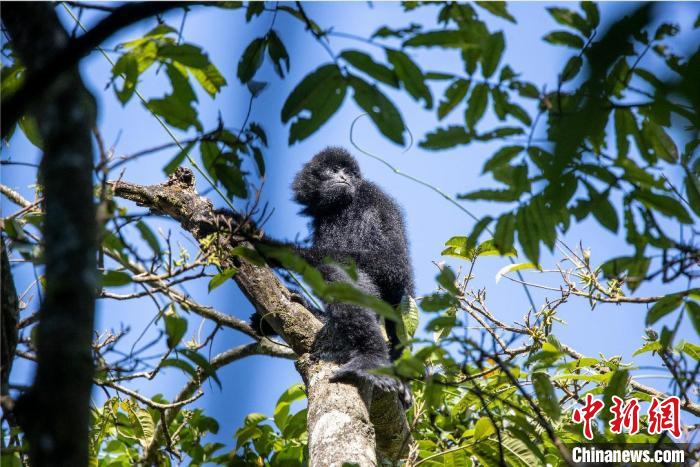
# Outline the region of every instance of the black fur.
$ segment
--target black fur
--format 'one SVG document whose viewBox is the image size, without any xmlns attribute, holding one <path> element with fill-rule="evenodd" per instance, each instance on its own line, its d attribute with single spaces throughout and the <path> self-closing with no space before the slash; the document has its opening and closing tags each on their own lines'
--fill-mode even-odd
<svg viewBox="0 0 700 467">
<path fill-rule="evenodd" d="M 352 281 L 341 267 L 324 265 L 324 259 L 329 258 L 340 263 L 352 259 L 358 268 L 358 281 L 354 284 L 367 293 L 378 296 L 392 305 L 397 306 L 405 294 L 414 295 L 413 277 L 402 212 L 394 200 L 373 183 L 363 179 L 356 160 L 343 148 L 329 147 L 318 154 L 296 175 L 293 186 L 295 200 L 303 206 L 302 213 L 311 217 L 312 243 L 311 248 L 295 247 L 296 252 L 321 271 L 327 281 Z M 387 320 L 387 333 L 391 341 L 391 354 L 387 349 L 378 322 L 377 316 L 373 311 L 353 305 L 332 303 L 327 305 L 325 324 L 317 339 L 314 352 L 322 358 L 333 360 L 343 365 L 334 377 L 338 380 L 369 379 L 381 390 L 398 390 L 406 403 L 410 403 L 410 394 L 405 386 L 394 378 L 370 374 L 366 371 L 387 365 L 400 354 L 399 343 L 393 322 Z"/>
</svg>

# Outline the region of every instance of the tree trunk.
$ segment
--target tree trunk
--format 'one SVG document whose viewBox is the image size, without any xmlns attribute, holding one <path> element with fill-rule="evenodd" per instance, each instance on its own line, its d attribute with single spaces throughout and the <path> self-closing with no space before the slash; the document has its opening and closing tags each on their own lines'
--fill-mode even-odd
<svg viewBox="0 0 700 467">
<path fill-rule="evenodd" d="M 0 357 L 0 396 L 6 396 L 8 392 L 9 377 L 11 370 L 18 339 L 18 332 L 17 328 L 19 312 L 19 305 L 15 287 L 10 267 L 9 258 L 5 245 L 4 238 L 0 238 L 0 253 L 1 257 L 0 274 L 0 328 L 1 326 L 0 345 L 1 350 Z"/>
<path fill-rule="evenodd" d="M 41 101 L 31 112 L 37 121 L 44 151 L 40 172 L 45 200 L 45 218 L 43 227 L 46 291 L 40 308 L 37 336 L 37 371 L 32 388 L 17 401 L 16 415 L 29 440 L 31 464 L 36 467 L 45 465 L 78 467 L 88 465 L 89 402 L 94 368 L 91 347 L 93 329 L 96 280 L 96 223 L 93 196 L 93 157 L 91 133 L 95 120 L 95 102 L 85 88 L 76 67 L 54 78 Z M 12 47 L 26 67 L 28 78 L 65 47 L 69 39 L 54 10 L 55 5 L 47 2 L 13 2 L 3 4 L 2 21 L 11 38 Z"/>
<path fill-rule="evenodd" d="M 339 383 L 331 383 L 329 379 L 339 366 L 326 362 L 313 362 L 308 355 L 298 361 L 297 366 L 306 383 L 308 402 L 308 412 L 307 419 L 309 455 L 312 467 L 319 466 L 340 467 L 347 463 L 364 467 L 377 465 L 375 432 L 370 420 L 369 407 L 371 403 L 371 388 L 366 384 L 357 386 Z"/>
</svg>

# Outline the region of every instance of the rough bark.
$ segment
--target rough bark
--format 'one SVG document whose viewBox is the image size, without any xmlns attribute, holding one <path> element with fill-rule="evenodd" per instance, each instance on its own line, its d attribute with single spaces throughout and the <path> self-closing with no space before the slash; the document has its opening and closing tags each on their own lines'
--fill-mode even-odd
<svg viewBox="0 0 700 467">
<path fill-rule="evenodd" d="M 4 396 L 8 394 L 8 383 L 18 339 L 18 332 L 17 327 L 19 312 L 19 305 L 15 287 L 11 272 L 9 260 L 5 244 L 4 238 L 0 238 L 0 253 L 1 257 L 0 274 L 0 325 L 1 329 L 0 342 L 1 351 L 0 356 L 0 396 Z"/>
<path fill-rule="evenodd" d="M 43 229 L 46 289 L 40 309 L 37 333 L 37 370 L 32 388 L 17 401 L 15 413 L 30 443 L 30 458 L 32 466 L 82 466 L 88 464 L 89 401 L 93 375 L 93 361 L 91 351 L 96 281 L 96 225 L 92 186 L 93 157 L 91 135 L 95 119 L 95 103 L 81 81 L 77 68 L 72 68 L 54 79 L 44 95 L 40 105 L 30 109 L 37 121 L 44 151 L 40 172 L 45 198 L 45 219 Z M 14 2 L 3 4 L 2 21 L 11 38 L 13 48 L 26 67 L 28 74 L 35 73 L 68 44 L 68 35 L 61 25 L 52 4 L 43 2 Z"/>
<path fill-rule="evenodd" d="M 236 257 L 222 256 L 221 249 L 233 244 L 251 247 L 245 238 L 251 238 L 251 232 L 241 216 L 234 213 L 214 212 L 211 202 L 197 194 L 194 188 L 194 177 L 190 169 L 180 168 L 164 183 L 147 187 L 119 181 L 112 183 L 115 196 L 125 198 L 175 219 L 199 240 L 215 233 L 222 235 L 217 241 L 209 242 L 210 248 L 217 248 L 217 255 L 225 262 L 224 266 L 235 266 L 239 270 L 233 278 L 253 305 L 298 355 L 297 368 L 306 384 L 308 399 L 308 414 L 309 450 L 312 466 L 342 465 L 346 462 L 363 466 L 377 465 L 377 459 L 395 460 L 400 458 L 410 436 L 405 416 L 398 398 L 392 394 L 377 394 L 374 401 L 370 388 L 341 383 L 330 383 L 329 378 L 336 366 L 329 362 L 312 360 L 309 353 L 316 334 L 322 325 L 311 312 L 293 300 L 292 295 L 269 267 L 256 265 Z"/>
</svg>

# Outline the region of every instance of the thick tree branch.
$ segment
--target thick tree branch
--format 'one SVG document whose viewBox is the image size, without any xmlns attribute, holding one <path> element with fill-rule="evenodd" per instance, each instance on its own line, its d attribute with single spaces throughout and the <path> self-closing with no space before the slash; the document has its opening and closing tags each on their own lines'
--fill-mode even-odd
<svg viewBox="0 0 700 467">
<path fill-rule="evenodd" d="M 29 441 L 31 465 L 77 466 L 88 465 L 89 400 L 94 370 L 91 351 L 96 283 L 96 224 L 92 177 L 93 159 L 91 130 L 95 123 L 95 101 L 84 87 L 74 61 L 65 65 L 64 74 L 48 73 L 46 91 L 42 96 L 42 105 L 36 108 L 35 114 L 44 149 L 40 172 L 45 198 L 45 219 L 43 230 L 46 290 L 39 314 L 37 333 L 37 369 L 33 387 L 16 402 L 15 414 Z M 28 75 L 37 75 L 67 46 L 69 39 L 50 3 L 38 2 L 18 2 L 3 5 L 2 21 L 11 38 L 13 48 L 27 68 Z M 7 120 L 3 103 L 3 129 Z"/>
<path fill-rule="evenodd" d="M 312 360 L 309 354 L 316 335 L 322 325 L 311 312 L 293 300 L 292 295 L 269 267 L 255 265 L 237 257 L 224 255 L 220 252 L 235 245 L 253 248 L 245 239 L 251 237 L 238 234 L 240 216 L 234 213 L 215 212 L 210 201 L 198 195 L 194 188 L 194 177 L 190 169 L 180 168 L 165 183 L 149 186 L 143 186 L 120 181 L 111 183 L 115 195 L 169 216 L 176 220 L 199 240 L 214 234 L 218 235 L 216 241 L 207 242 L 227 268 L 233 265 L 239 271 L 232 277 L 256 309 L 291 347 L 299 357 L 297 368 L 306 383 L 309 403 L 309 449 L 313 465 L 342 465 L 344 461 L 364 466 L 377 464 L 377 458 L 398 460 L 410 434 L 400 402 L 394 394 L 371 394 L 368 388 L 342 383 L 330 383 L 329 378 L 337 366 L 329 362 Z"/>
<path fill-rule="evenodd" d="M 9 98 L 3 99 L 1 111 L 3 117 L 1 128 L 3 139 L 20 117 L 27 111 L 30 104 L 44 99 L 44 93 L 50 84 L 66 71 L 74 68 L 83 57 L 109 37 L 124 28 L 139 21 L 156 15 L 177 7 L 184 7 L 191 6 L 192 2 L 150 2 L 128 3 L 117 8 L 93 28 L 78 38 L 68 41 L 62 40 L 58 46 L 51 46 L 52 54 L 42 54 L 33 60 L 33 66 L 28 68 L 24 84 Z M 4 24 L 6 15 L 2 14 L 2 20 Z"/>
</svg>

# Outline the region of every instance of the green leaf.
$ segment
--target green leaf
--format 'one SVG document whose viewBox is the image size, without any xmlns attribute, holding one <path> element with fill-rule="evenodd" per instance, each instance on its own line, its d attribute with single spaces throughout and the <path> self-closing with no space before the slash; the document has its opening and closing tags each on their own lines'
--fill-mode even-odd
<svg viewBox="0 0 700 467">
<path fill-rule="evenodd" d="M 538 230 L 534 225 L 534 221 L 531 217 L 529 206 L 521 206 L 516 213 L 516 226 L 518 234 L 518 240 L 526 257 L 534 264 L 539 264 L 539 257 L 540 251 L 539 249 L 540 239 L 538 235 Z"/>
<path fill-rule="evenodd" d="M 538 269 L 538 267 L 535 263 L 529 262 L 525 262 L 523 263 L 518 263 L 510 264 L 500 269 L 495 276 L 496 282 L 499 282 L 502 277 L 509 273 L 521 270 L 532 269 Z"/>
<path fill-rule="evenodd" d="M 483 45 L 481 58 L 482 66 L 482 71 L 485 78 L 491 77 L 497 68 L 502 56 L 505 46 L 504 36 L 502 32 L 497 32 L 497 33 L 490 35 Z"/>
<path fill-rule="evenodd" d="M 162 58 L 170 59 L 183 65 L 190 68 L 203 68 L 210 64 L 210 60 L 200 47 L 189 44 L 167 44 L 165 45 L 161 45 L 158 49 L 158 56 Z"/>
<path fill-rule="evenodd" d="M 132 278 L 128 273 L 121 271 L 108 270 L 102 272 L 100 284 L 101 284 L 101 287 L 114 287 L 127 285 L 132 282 Z"/>
<path fill-rule="evenodd" d="M 208 288 L 209 294 L 215 289 L 224 283 L 224 282 L 232 277 L 236 274 L 237 270 L 236 268 L 227 268 L 221 272 L 216 275 L 209 281 Z"/>
<path fill-rule="evenodd" d="M 681 352 L 686 354 L 697 361 L 700 361 L 700 346 L 693 344 L 689 342 L 683 342 L 676 348 Z"/>
<path fill-rule="evenodd" d="M 511 189 L 504 190 L 486 189 L 482 189 L 469 193 L 457 195 L 458 199 L 479 200 L 485 200 L 503 202 L 511 202 L 519 200 L 521 194 Z"/>
<path fill-rule="evenodd" d="M 286 49 L 283 43 L 275 31 L 271 29 L 267 36 L 268 47 L 267 50 L 276 73 L 282 78 L 284 78 L 285 70 L 289 73 L 290 65 L 290 58 Z"/>
<path fill-rule="evenodd" d="M 603 392 L 603 401 L 606 407 L 611 407 L 613 403 L 612 397 L 615 396 L 625 399 L 627 386 L 629 379 L 629 371 L 625 369 L 616 369 L 607 384 Z M 608 410 L 603 410 L 600 414 L 602 420 L 604 420 L 607 424 L 612 418 L 613 414 Z"/>
<path fill-rule="evenodd" d="M 487 438 L 496 432 L 495 428 L 492 421 L 487 417 L 483 416 L 476 423 L 474 429 L 474 433 L 473 437 L 475 440 L 479 440 Z"/>
<path fill-rule="evenodd" d="M 248 2 L 245 16 L 246 22 L 250 22 L 254 17 L 262 15 L 264 11 L 265 7 L 264 2 L 254 2 Z"/>
<path fill-rule="evenodd" d="M 434 150 L 451 148 L 458 145 L 464 144 L 468 144 L 472 138 L 470 134 L 466 132 L 463 126 L 452 125 L 446 128 L 437 128 L 434 132 L 426 134 L 425 139 L 419 143 L 420 147 Z"/>
<path fill-rule="evenodd" d="M 695 330 L 697 335 L 700 336 L 700 304 L 694 301 L 690 300 L 686 302 L 686 312 Z"/>
<path fill-rule="evenodd" d="M 517 252 L 515 248 L 512 248 L 508 251 L 502 253 L 495 245 L 492 239 L 488 239 L 478 245 L 475 249 L 475 253 L 477 257 L 486 256 L 500 256 L 513 257 L 517 256 Z M 469 239 L 466 240 L 469 242 Z"/>
<path fill-rule="evenodd" d="M 113 76 L 121 76 L 123 79 L 123 85 L 121 89 L 117 89 L 116 84 L 114 88 L 118 99 L 122 105 L 125 105 L 130 99 L 133 96 L 139 76 L 138 63 L 136 59 L 132 53 L 126 53 L 119 58 L 112 69 Z"/>
<path fill-rule="evenodd" d="M 468 45 L 461 31 L 444 29 L 444 30 L 427 31 L 427 32 L 416 34 L 402 44 L 406 47 L 434 47 L 432 46 L 447 48 L 461 48 Z"/>
<path fill-rule="evenodd" d="M 227 84 L 226 80 L 217 68 L 212 63 L 202 68 L 190 68 L 189 71 L 195 78 L 206 92 L 213 98 L 221 89 L 221 88 Z"/>
<path fill-rule="evenodd" d="M 642 132 L 646 140 L 654 151 L 657 156 L 670 163 L 676 163 L 679 158 L 678 150 L 674 142 L 661 126 L 649 120 L 644 120 L 642 128 Z"/>
<path fill-rule="evenodd" d="M 251 80 L 262 64 L 266 47 L 267 47 L 267 41 L 262 37 L 253 40 L 246 48 L 238 64 L 237 76 L 242 83 L 245 83 Z"/>
<path fill-rule="evenodd" d="M 199 121 L 197 112 L 189 105 L 183 102 L 172 95 L 161 98 L 155 98 L 148 101 L 147 106 L 149 110 L 163 118 L 167 124 L 182 130 L 186 130 L 192 126 L 201 131 L 202 126 Z"/>
<path fill-rule="evenodd" d="M 283 123 L 287 123 L 292 117 L 297 117 L 290 130 L 289 145 L 302 140 L 309 136 L 319 128 L 335 113 L 342 103 L 346 93 L 347 85 L 338 67 L 332 63 L 322 66 L 308 75 L 295 87 L 286 100 L 282 110 L 281 116 Z M 298 115 L 306 110 L 311 113 L 310 117 L 302 117 Z"/>
<path fill-rule="evenodd" d="M 600 21 L 600 17 L 598 8 L 597 3 L 590 1 L 581 1 L 581 7 L 585 13 L 587 21 L 591 28 L 594 29 L 598 26 Z"/>
<path fill-rule="evenodd" d="M 609 190 L 601 194 L 596 191 L 593 186 L 586 182 L 584 183 L 588 190 L 590 201 L 590 208 L 592 213 L 601 225 L 614 233 L 616 233 L 619 227 L 619 220 L 615 209 L 609 199 Z"/>
<path fill-rule="evenodd" d="M 484 115 L 488 102 L 488 86 L 484 83 L 480 83 L 475 86 L 474 87 L 468 100 L 465 118 L 466 123 L 469 128 L 473 128 Z"/>
<path fill-rule="evenodd" d="M 419 311 L 418 306 L 414 298 L 409 295 L 403 295 L 399 308 L 401 319 L 397 324 L 397 334 L 401 342 L 405 343 L 412 339 L 418 327 L 419 319 Z"/>
<path fill-rule="evenodd" d="M 569 60 L 565 66 L 563 71 L 561 75 L 561 81 L 564 82 L 571 80 L 577 76 L 581 68 L 583 63 L 582 59 L 578 56 L 572 56 Z"/>
<path fill-rule="evenodd" d="M 451 83 L 449 87 L 445 90 L 444 99 L 440 101 L 437 114 L 440 121 L 445 117 L 463 100 L 466 95 L 470 85 L 470 80 L 458 79 Z"/>
<path fill-rule="evenodd" d="M 129 401 L 125 401 L 120 404 L 126 412 L 136 439 L 138 440 L 142 447 L 146 448 L 150 444 L 155 432 L 155 425 L 151 414 L 146 410 L 140 408 L 133 402 Z"/>
<path fill-rule="evenodd" d="M 348 80 L 350 85 L 354 91 L 353 97 L 356 103 L 368 114 L 382 134 L 397 144 L 403 145 L 405 126 L 400 113 L 393 103 L 382 93 L 374 86 L 370 85 L 361 79 L 353 75 L 349 75 Z"/>
<path fill-rule="evenodd" d="M 527 126 L 529 126 L 533 123 L 528 113 L 520 106 L 516 104 L 512 103 L 506 103 L 506 112 L 514 117 L 520 121 Z"/>
<path fill-rule="evenodd" d="M 494 244 L 498 249 L 501 252 L 505 254 L 513 248 L 514 239 L 515 223 L 516 219 L 514 213 L 508 213 L 501 216 L 497 221 L 494 233 Z"/>
<path fill-rule="evenodd" d="M 693 222 L 689 215 L 681 203 L 673 198 L 666 196 L 657 194 L 645 189 L 638 189 L 633 192 L 633 197 L 640 201 L 646 206 L 651 209 L 654 209 L 665 215 L 676 218 L 681 222 L 685 224 L 692 224 Z"/>
<path fill-rule="evenodd" d="M 172 95 L 175 98 L 186 104 L 198 100 L 190 83 L 186 68 L 180 66 L 168 64 L 166 68 L 166 72 L 170 81 L 173 91 Z"/>
<path fill-rule="evenodd" d="M 684 181 L 687 200 L 689 205 L 696 215 L 700 216 L 700 182 L 698 181 L 698 177 L 694 176 L 690 170 L 686 169 L 686 176 Z"/>
<path fill-rule="evenodd" d="M 445 265 L 442 268 L 436 278 L 436 280 L 440 286 L 441 286 L 449 293 L 454 296 L 458 296 L 462 295 L 462 293 L 457 286 L 456 281 L 456 276 L 450 267 Z"/>
<path fill-rule="evenodd" d="M 195 143 L 194 141 L 188 143 L 180 152 L 163 167 L 163 170 L 166 175 L 169 175 L 175 171 L 182 163 L 191 150 Z"/>
<path fill-rule="evenodd" d="M 35 118 L 29 115 L 24 115 L 19 118 L 18 124 L 27 139 L 35 146 L 40 149 L 43 149 L 43 141 Z"/>
<path fill-rule="evenodd" d="M 500 251 L 494 246 L 492 239 L 487 240 L 476 246 L 470 246 L 471 242 L 469 237 L 457 236 L 450 239 L 444 244 L 449 247 L 441 252 L 442 255 L 451 256 L 470 261 L 473 261 L 476 257 L 485 256 L 517 256 L 517 252 L 514 248 L 510 251 L 502 255 Z"/>
<path fill-rule="evenodd" d="M 562 45 L 574 48 L 575 49 L 581 49 L 584 47 L 585 43 L 581 37 L 566 31 L 553 31 L 544 36 L 543 40 L 549 43 L 557 45 Z"/>
<path fill-rule="evenodd" d="M 163 367 L 173 367 L 177 368 L 186 373 L 193 379 L 198 378 L 198 374 L 194 367 L 185 361 L 180 359 L 170 358 L 162 362 L 160 366 Z"/>
<path fill-rule="evenodd" d="M 178 350 L 179 353 L 185 356 L 194 363 L 201 368 L 203 372 L 205 377 L 211 377 L 215 382 L 220 389 L 222 388 L 221 382 L 216 374 L 216 370 L 212 367 L 209 361 L 203 356 L 197 352 L 192 350 L 182 348 Z"/>
<path fill-rule="evenodd" d="M 421 70 L 407 54 L 401 51 L 386 49 L 387 60 L 394 66 L 394 72 L 403 85 L 406 91 L 416 100 L 422 99 L 425 103 L 425 109 L 431 109 L 433 104 L 431 92 L 425 83 L 424 75 Z"/>
<path fill-rule="evenodd" d="M 148 244 L 150 248 L 157 257 L 161 257 L 162 253 L 158 239 L 149 226 L 142 221 L 138 221 L 135 225 L 139 231 L 143 240 Z"/>
<path fill-rule="evenodd" d="M 456 316 L 457 311 L 456 307 L 449 307 L 444 314 L 430 321 L 426 327 L 427 330 L 433 331 L 433 338 L 435 342 L 438 342 L 445 337 L 449 335 L 452 330 L 457 323 Z"/>
<path fill-rule="evenodd" d="M 375 311 L 378 315 L 392 320 L 398 322 L 400 318 L 394 308 L 381 299 L 365 293 L 351 284 L 338 282 L 332 282 L 327 284 L 323 296 L 324 301 L 338 301 L 344 303 L 348 303 L 369 308 Z"/>
<path fill-rule="evenodd" d="M 555 421 L 559 420 L 561 413 L 561 409 L 552 384 L 549 377 L 546 373 L 536 372 L 531 375 L 531 377 L 536 395 L 540 406 L 547 415 Z"/>
<path fill-rule="evenodd" d="M 647 343 L 638 349 L 634 351 L 632 355 L 633 357 L 639 355 L 649 352 L 654 351 L 659 352 L 662 348 L 661 341 L 653 341 Z"/>
<path fill-rule="evenodd" d="M 289 419 L 289 414 L 290 408 L 293 402 L 300 400 L 306 397 L 304 386 L 301 384 L 294 384 L 285 391 L 279 398 L 275 407 L 273 417 L 275 423 L 280 430 L 284 431 L 287 426 Z"/>
<path fill-rule="evenodd" d="M 497 1 L 477 1 L 475 4 L 496 16 L 500 17 L 509 21 L 515 24 L 516 20 L 506 9 L 507 5 L 505 1 L 501 2 Z"/>
<path fill-rule="evenodd" d="M 167 344 L 170 349 L 175 348 L 180 342 L 187 330 L 188 324 L 186 319 L 178 316 L 174 314 L 165 314 L 164 319 L 167 338 Z"/>
<path fill-rule="evenodd" d="M 399 85 L 398 79 L 394 72 L 384 65 L 376 62 L 366 53 L 356 50 L 346 50 L 341 53 L 340 57 L 362 72 L 377 80 L 394 87 L 398 87 Z"/>
<path fill-rule="evenodd" d="M 683 303 L 683 294 L 674 294 L 672 295 L 667 295 L 652 306 L 647 313 L 645 325 L 650 326 L 654 324 L 662 318 L 676 309 Z"/>
<path fill-rule="evenodd" d="M 547 9 L 551 16 L 560 24 L 572 27 L 583 33 L 584 36 L 588 36 L 591 32 L 591 28 L 586 20 L 583 19 L 579 14 L 567 9 L 551 7 Z"/>
<path fill-rule="evenodd" d="M 602 226 L 614 233 L 617 233 L 619 226 L 619 220 L 615 209 L 612 204 L 606 196 L 600 196 L 596 201 L 592 201 L 592 212 L 594 216 Z"/>
<path fill-rule="evenodd" d="M 482 170 L 482 174 L 509 163 L 514 158 L 522 152 L 524 148 L 523 146 L 516 145 L 514 146 L 505 146 L 498 150 L 484 165 Z"/>
<path fill-rule="evenodd" d="M 247 172 L 243 172 L 240 166 L 242 161 L 238 157 L 231 153 L 222 153 L 214 166 L 214 178 L 222 184 L 226 191 L 229 198 L 237 197 L 244 199 L 248 197 L 248 191 L 245 178 Z"/>
</svg>

